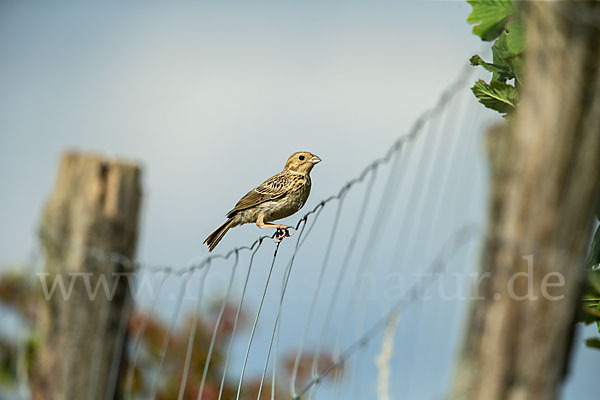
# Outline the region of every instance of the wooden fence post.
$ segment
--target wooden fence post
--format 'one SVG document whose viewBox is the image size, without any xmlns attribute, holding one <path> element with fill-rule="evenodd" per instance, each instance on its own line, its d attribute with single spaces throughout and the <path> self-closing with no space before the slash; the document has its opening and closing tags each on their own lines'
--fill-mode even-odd
<svg viewBox="0 0 600 400">
<path fill-rule="evenodd" d="M 125 329 L 131 304 L 131 292 L 128 286 L 128 280 L 122 273 L 131 272 L 136 243 L 141 195 L 141 171 L 137 165 L 98 157 L 90 154 L 67 153 L 61 159 L 57 182 L 44 212 L 41 227 L 42 242 L 46 257 L 45 273 L 40 275 L 40 282 L 46 290 L 40 309 L 40 341 L 33 366 L 32 393 L 34 399 L 110 399 L 118 397 L 118 374 L 126 341 Z M 51 296 L 48 292 L 57 278 L 63 280 L 66 297 L 58 284 Z M 107 294 L 103 282 L 109 290 Z"/>
<path fill-rule="evenodd" d="M 556 399 L 568 362 L 576 310 L 578 306 L 583 271 L 582 266 L 593 221 L 592 212 L 600 184 L 600 37 L 598 27 L 578 20 L 577 14 L 599 12 L 599 3 L 570 1 L 558 2 L 523 2 L 527 15 L 527 48 L 524 85 L 517 113 L 507 131 L 494 134 L 495 145 L 491 146 L 492 175 L 489 225 L 481 272 L 491 272 L 491 278 L 478 288 L 485 300 L 473 301 L 452 395 L 453 399 L 519 400 Z M 532 296 L 524 300 L 510 294 L 511 282 L 518 297 L 525 295 L 529 288 L 526 276 L 531 261 Z M 543 288 L 545 280 L 557 286 Z M 534 258 L 522 259 L 530 254 Z"/>
</svg>

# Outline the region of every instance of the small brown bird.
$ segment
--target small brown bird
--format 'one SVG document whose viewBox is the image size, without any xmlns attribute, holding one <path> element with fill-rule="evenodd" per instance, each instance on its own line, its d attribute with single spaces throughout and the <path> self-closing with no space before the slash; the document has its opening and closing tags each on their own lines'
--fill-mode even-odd
<svg viewBox="0 0 600 400">
<path fill-rule="evenodd" d="M 260 228 L 277 228 L 276 237 L 280 242 L 284 237 L 291 236 L 286 225 L 276 224 L 270 222 L 290 216 L 302 208 L 309 196 L 311 187 L 310 173 L 315 164 L 319 163 L 322 159 L 309 152 L 296 152 L 289 157 L 282 172 L 268 179 L 241 198 L 232 210 L 226 214 L 227 220 L 204 240 L 211 252 L 230 228 L 247 223 L 255 223 Z"/>
</svg>

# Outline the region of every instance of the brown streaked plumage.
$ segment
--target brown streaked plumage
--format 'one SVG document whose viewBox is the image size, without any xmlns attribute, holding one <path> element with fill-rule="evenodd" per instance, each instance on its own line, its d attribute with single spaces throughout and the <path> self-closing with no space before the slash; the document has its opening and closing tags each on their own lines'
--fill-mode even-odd
<svg viewBox="0 0 600 400">
<path fill-rule="evenodd" d="M 230 228 L 247 223 L 255 223 L 260 228 L 276 228 L 278 233 L 277 240 L 281 240 L 286 236 L 290 236 L 287 225 L 271 224 L 272 221 L 291 216 L 302 208 L 309 196 L 311 187 L 310 170 L 322 159 L 309 152 L 296 152 L 289 157 L 282 172 L 270 178 L 249 192 L 239 200 L 232 210 L 226 214 L 227 220 L 204 240 L 211 252 Z"/>
</svg>

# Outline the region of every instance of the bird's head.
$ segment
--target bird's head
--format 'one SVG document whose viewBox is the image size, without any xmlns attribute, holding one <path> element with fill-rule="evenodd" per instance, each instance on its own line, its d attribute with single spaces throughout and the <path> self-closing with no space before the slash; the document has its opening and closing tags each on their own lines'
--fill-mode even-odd
<svg viewBox="0 0 600 400">
<path fill-rule="evenodd" d="M 306 174 L 310 173 L 315 164 L 319 163 L 321 160 L 319 157 L 309 152 L 296 152 L 289 157 L 287 161 L 284 169 L 288 171 L 299 173 Z"/>
</svg>

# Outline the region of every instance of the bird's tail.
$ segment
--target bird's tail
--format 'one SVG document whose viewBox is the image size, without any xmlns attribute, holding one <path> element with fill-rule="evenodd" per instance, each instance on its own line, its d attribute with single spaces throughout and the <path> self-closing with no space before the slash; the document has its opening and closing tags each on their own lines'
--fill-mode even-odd
<svg viewBox="0 0 600 400">
<path fill-rule="evenodd" d="M 209 248 L 210 253 L 217 245 L 231 227 L 233 227 L 233 218 L 230 218 L 218 228 L 205 239 L 204 243 L 206 243 Z"/>
</svg>

